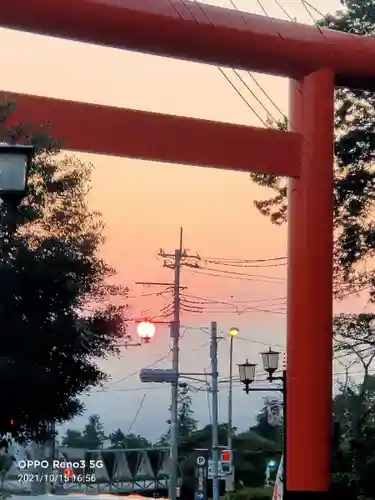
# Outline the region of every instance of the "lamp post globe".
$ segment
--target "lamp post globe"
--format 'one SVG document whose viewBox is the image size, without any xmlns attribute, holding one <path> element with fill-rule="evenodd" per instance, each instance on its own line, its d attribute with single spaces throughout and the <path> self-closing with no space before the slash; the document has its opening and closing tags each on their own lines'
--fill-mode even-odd
<svg viewBox="0 0 375 500">
<path fill-rule="evenodd" d="M 231 337 L 235 337 L 239 335 L 239 329 L 236 327 L 231 327 L 229 331 L 230 338 Z"/>
<path fill-rule="evenodd" d="M 32 158 L 35 152 L 35 147 L 31 145 L 10 144 L 2 142 L 0 145 L 0 196 L 4 201 L 6 203 L 10 202 L 11 203 L 18 204 L 26 194 L 28 177 L 29 170 Z"/>
<path fill-rule="evenodd" d="M 247 394 L 249 391 L 249 386 L 255 379 L 255 370 L 257 365 L 255 364 L 249 363 L 247 359 L 246 358 L 246 362 L 238 365 L 239 375 L 240 380 L 245 386 L 244 390 Z"/>
<path fill-rule="evenodd" d="M 279 364 L 279 359 L 280 353 L 269 348 L 269 350 L 265 352 L 261 353 L 262 361 L 264 370 L 271 376 L 273 373 L 277 371 Z"/>
<path fill-rule="evenodd" d="M 143 321 L 138 324 L 137 328 L 137 332 L 139 336 L 144 343 L 149 343 L 154 336 L 155 334 L 156 328 L 155 330 L 155 325 L 149 321 Z"/>
</svg>

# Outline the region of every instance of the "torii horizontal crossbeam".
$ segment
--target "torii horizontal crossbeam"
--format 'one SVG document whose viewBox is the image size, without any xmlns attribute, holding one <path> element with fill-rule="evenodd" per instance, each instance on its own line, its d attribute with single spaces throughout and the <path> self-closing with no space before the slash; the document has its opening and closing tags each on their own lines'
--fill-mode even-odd
<svg viewBox="0 0 375 500">
<path fill-rule="evenodd" d="M 9 123 L 51 123 L 54 138 L 63 140 L 63 147 L 69 150 L 150 160 L 245 171 L 254 171 L 292 177 L 298 177 L 301 161 L 302 136 L 296 133 L 217 122 L 114 107 L 97 105 L 14 93 L 0 92 L 0 101 L 16 101 L 16 110 Z"/>
<path fill-rule="evenodd" d="M 375 37 L 365 37 L 299 24 L 207 5 L 187 0 L 12 0 L 2 3 L 0 11 L 0 26 L 90 43 L 197 61 L 201 62 L 239 68 L 292 78 L 297 80 L 324 67 L 331 67 L 336 76 L 336 84 L 375 90 Z"/>
</svg>

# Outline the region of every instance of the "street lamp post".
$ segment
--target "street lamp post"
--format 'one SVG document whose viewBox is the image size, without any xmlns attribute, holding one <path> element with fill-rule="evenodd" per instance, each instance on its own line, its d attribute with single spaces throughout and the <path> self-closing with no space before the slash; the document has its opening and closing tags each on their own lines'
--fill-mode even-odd
<svg viewBox="0 0 375 500">
<path fill-rule="evenodd" d="M 239 333 L 239 328 L 233 327 L 229 330 L 230 340 L 230 347 L 229 370 L 229 380 L 228 403 L 228 432 L 227 437 L 228 445 L 228 449 L 230 452 L 230 460 L 231 480 L 231 484 L 227 491 L 233 490 L 233 475 L 232 471 L 233 467 L 233 426 L 232 422 L 233 410 L 233 401 L 232 397 L 233 389 L 233 355 L 234 339 Z"/>
<path fill-rule="evenodd" d="M 268 374 L 268 379 L 270 382 L 277 381 L 281 381 L 282 385 L 281 390 L 283 394 L 283 413 L 282 428 L 283 450 L 283 467 L 282 465 L 283 473 L 284 500 L 287 500 L 287 434 L 286 436 L 287 428 L 287 382 L 286 371 L 284 368 L 281 376 L 275 376 L 274 373 L 278 370 L 280 353 L 269 348 L 268 351 L 261 353 L 263 368 Z"/>
<path fill-rule="evenodd" d="M 263 368 L 267 373 L 268 382 L 281 381 L 282 385 L 279 389 L 283 395 L 283 475 L 283 479 L 284 493 L 283 500 L 287 500 L 287 488 L 286 465 L 287 437 L 286 439 L 287 419 L 287 394 L 286 371 L 284 368 L 281 376 L 275 376 L 275 372 L 278 370 L 280 353 L 269 348 L 268 351 L 261 353 Z M 247 359 L 245 363 L 238 365 L 240 381 L 245 385 L 244 390 L 247 394 L 251 391 L 268 391 L 271 389 L 265 388 L 250 388 L 250 386 L 255 379 L 255 370 L 257 365 L 250 364 Z"/>
<path fill-rule="evenodd" d="M 3 231 L 2 237 L 4 238 L 4 233 L 13 234 L 17 228 L 17 220 L 15 213 L 19 205 L 26 194 L 29 171 L 31 162 L 35 152 L 35 147 L 31 145 L 23 145 L 0 142 L 0 197 L 4 204 L 6 220 L 6 231 Z M 9 243 L 10 238 L 8 237 L 1 242 L 2 249 L 6 251 L 6 248 Z M 39 493 L 39 485 L 32 483 L 32 489 L 35 493 Z M 41 472 L 37 468 L 36 473 Z"/>
</svg>

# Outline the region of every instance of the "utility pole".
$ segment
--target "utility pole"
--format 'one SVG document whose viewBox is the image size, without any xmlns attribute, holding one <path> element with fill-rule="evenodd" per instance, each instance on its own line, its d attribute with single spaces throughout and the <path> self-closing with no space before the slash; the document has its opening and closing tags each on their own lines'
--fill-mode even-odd
<svg viewBox="0 0 375 500">
<path fill-rule="evenodd" d="M 179 248 L 175 250 L 174 254 L 170 254 L 166 253 L 161 249 L 158 256 L 173 260 L 170 262 L 164 261 L 164 266 L 174 270 L 174 296 L 173 319 L 171 323 L 172 353 L 172 369 L 179 374 L 179 350 L 180 328 L 180 312 L 181 308 L 180 293 L 181 288 L 180 281 L 182 264 L 191 267 L 197 267 L 182 260 L 189 257 L 183 249 L 183 227 L 180 228 Z M 178 380 L 171 383 L 171 425 L 170 448 L 169 497 L 172 500 L 177 500 L 178 474 L 178 443 L 179 433 L 178 410 L 178 393 L 179 389 Z"/>
<path fill-rule="evenodd" d="M 180 279 L 181 269 L 182 247 L 183 229 L 180 227 L 180 240 L 179 249 L 175 250 L 174 263 L 175 276 L 174 285 L 174 307 L 173 320 L 171 326 L 172 348 L 172 369 L 179 373 L 179 349 L 180 327 Z M 178 478 L 178 440 L 179 436 L 178 413 L 178 381 L 171 384 L 171 436 L 170 459 L 170 494 L 169 496 L 171 500 L 176 500 L 177 496 Z"/>
<path fill-rule="evenodd" d="M 220 485 L 218 472 L 219 458 L 218 428 L 218 375 L 217 352 L 217 346 L 218 342 L 217 333 L 217 322 L 211 322 L 211 354 L 212 376 L 212 457 L 213 491 L 212 496 L 213 500 L 220 500 Z"/>
</svg>

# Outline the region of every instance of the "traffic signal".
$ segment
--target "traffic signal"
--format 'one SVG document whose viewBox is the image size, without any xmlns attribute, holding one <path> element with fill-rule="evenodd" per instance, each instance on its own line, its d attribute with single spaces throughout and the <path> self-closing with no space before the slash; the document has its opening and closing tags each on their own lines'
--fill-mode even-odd
<svg viewBox="0 0 375 500">
<path fill-rule="evenodd" d="M 177 383 L 179 375 L 175 370 L 171 369 L 151 369 L 145 368 L 140 370 L 140 378 L 141 382 L 146 383 Z"/>
<path fill-rule="evenodd" d="M 230 474 L 232 469 L 232 451 L 228 450 L 222 450 L 221 453 L 221 464 L 222 472 L 225 474 Z"/>
</svg>

